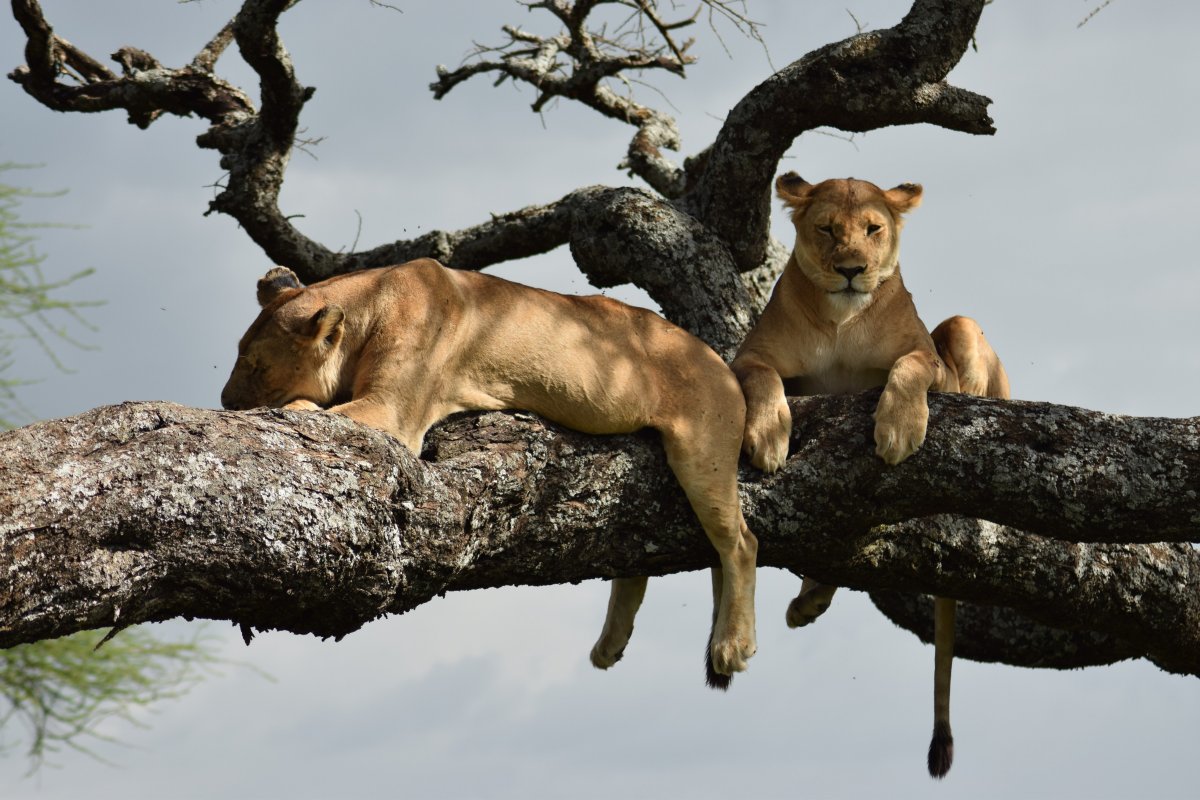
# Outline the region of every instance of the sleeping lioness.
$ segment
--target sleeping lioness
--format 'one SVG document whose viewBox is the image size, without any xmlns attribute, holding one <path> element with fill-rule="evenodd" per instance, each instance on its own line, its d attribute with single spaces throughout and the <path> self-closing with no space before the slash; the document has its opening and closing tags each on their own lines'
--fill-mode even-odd
<svg viewBox="0 0 1200 800">
<path fill-rule="evenodd" d="M 625 433 L 648 427 L 658 429 L 670 465 L 720 558 L 721 579 L 714 583 L 714 617 L 709 667 L 724 677 L 743 669 L 756 650 L 753 602 L 757 541 L 744 522 L 739 503 L 736 471 L 744 420 L 744 401 L 736 379 L 719 356 L 698 339 L 655 314 L 603 297 L 571 297 L 531 288 L 479 273 L 448 269 L 427 258 L 398 266 L 356 272 L 304 287 L 289 268 L 273 268 L 257 284 L 257 299 L 263 310 L 240 341 L 238 357 L 220 400 L 227 410 L 267 406 L 336 412 L 391 434 L 418 455 L 427 429 L 452 413 L 465 410 L 523 409 L 588 434 Z M 607 619 L 591 660 L 600 667 L 616 662 L 628 640 L 646 579 L 615 580 Z"/>
<path fill-rule="evenodd" d="M 792 172 L 778 178 L 775 191 L 790 209 L 797 235 L 794 250 L 763 314 L 742 345 L 732 365 L 746 397 L 747 413 L 743 448 L 755 466 L 772 473 L 786 460 L 792 421 L 785 395 L 784 379 L 795 394 L 839 393 L 883 386 L 874 415 L 876 454 L 891 466 L 903 461 L 924 443 L 928 418 L 927 391 L 961 391 L 983 396 L 1008 397 L 1008 381 L 1001 364 L 976 323 L 965 317 L 951 317 L 930 335 L 920 319 L 899 272 L 898 252 L 902 215 L 920 204 L 922 187 L 907 183 L 886 191 L 868 182 L 850 179 L 810 184 Z M 928 763 L 931 775 L 942 777 L 949 770 L 953 753 L 949 719 L 950 670 L 953 648 L 955 601 L 939 598 L 935 603 L 935 722 Z M 805 625 L 826 609 L 836 588 L 807 578 L 786 612 L 789 626 Z"/>
</svg>

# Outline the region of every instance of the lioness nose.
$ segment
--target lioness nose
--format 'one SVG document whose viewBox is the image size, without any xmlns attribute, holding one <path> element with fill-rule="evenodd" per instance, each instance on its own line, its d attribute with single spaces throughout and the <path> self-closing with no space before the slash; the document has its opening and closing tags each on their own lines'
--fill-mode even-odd
<svg viewBox="0 0 1200 800">
<path fill-rule="evenodd" d="M 848 281 L 852 281 L 857 276 L 865 271 L 865 267 L 861 266 L 855 266 L 851 267 L 835 267 L 836 271 L 845 277 Z"/>
</svg>

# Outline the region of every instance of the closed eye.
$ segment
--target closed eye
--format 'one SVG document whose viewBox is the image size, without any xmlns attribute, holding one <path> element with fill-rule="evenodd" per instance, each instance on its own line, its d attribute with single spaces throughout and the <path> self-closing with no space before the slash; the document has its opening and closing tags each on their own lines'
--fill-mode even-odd
<svg viewBox="0 0 1200 800">
<path fill-rule="evenodd" d="M 832 226 L 828 225 L 821 225 L 817 226 L 817 230 L 822 233 L 828 236 L 833 236 L 833 230 Z"/>
<path fill-rule="evenodd" d="M 866 229 L 867 235 L 872 236 L 878 232 L 883 228 L 879 225 L 875 224 L 869 224 Z"/>
</svg>

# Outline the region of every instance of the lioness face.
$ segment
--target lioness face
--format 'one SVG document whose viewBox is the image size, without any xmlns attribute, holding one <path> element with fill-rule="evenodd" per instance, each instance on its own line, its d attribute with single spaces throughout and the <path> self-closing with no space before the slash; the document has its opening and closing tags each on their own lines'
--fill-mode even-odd
<svg viewBox="0 0 1200 800">
<path fill-rule="evenodd" d="M 290 271 L 281 280 L 282 270 L 276 269 L 259 283 L 259 299 L 264 308 L 239 342 L 237 360 L 221 395 L 222 406 L 233 411 L 265 406 L 280 407 L 297 400 L 307 400 L 319 406 L 328 406 L 338 390 L 338 347 L 343 333 L 344 315 L 341 308 L 306 296 L 300 283 Z"/>
<path fill-rule="evenodd" d="M 902 215 L 919 204 L 922 192 L 919 185 L 905 184 L 886 191 L 869 182 L 852 179 L 828 180 L 815 185 L 806 182 L 794 173 L 787 173 L 776 181 L 776 191 L 791 211 L 797 233 L 795 252 L 796 260 L 806 276 L 817 288 L 826 292 L 832 302 L 852 307 L 865 305 L 876 288 L 896 272 Z"/>
</svg>

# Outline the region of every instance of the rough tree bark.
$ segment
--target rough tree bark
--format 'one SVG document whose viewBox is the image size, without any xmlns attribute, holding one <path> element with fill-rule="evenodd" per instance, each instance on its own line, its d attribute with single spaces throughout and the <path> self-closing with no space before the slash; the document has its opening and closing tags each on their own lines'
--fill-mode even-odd
<svg viewBox="0 0 1200 800">
<path fill-rule="evenodd" d="M 709 566 L 713 558 L 651 436 L 590 437 L 558 429 L 520 413 L 459 418 L 433 433 L 420 460 L 388 437 L 334 416 L 277 412 L 226 414 L 161 404 L 129 404 L 29 427 L 0 439 L 0 647 L 90 628 L 183 616 L 234 620 L 250 631 L 273 628 L 340 637 L 381 614 L 406 611 L 446 590 L 672 572 Z M 275 25 L 292 0 L 252 0 L 186 65 L 170 68 L 137 47 L 117 51 L 117 74 L 55 33 L 35 0 L 12 0 L 13 14 L 27 34 L 26 63 L 9 74 L 34 100 L 59 111 L 123 110 L 143 129 L 164 113 L 199 116 L 210 125 L 196 143 L 217 151 L 228 178 L 209 210 L 232 216 L 275 262 L 289 265 L 306 281 L 426 255 L 469 270 L 567 245 L 580 269 L 596 287 L 631 282 L 647 290 L 667 315 L 729 356 L 759 311 L 787 253 L 768 233 L 769 188 L 780 157 L 799 134 L 823 125 L 854 131 L 921 121 L 980 135 L 993 132 L 987 98 L 944 82 L 973 35 L 986 0 L 917 0 L 897 27 L 857 35 L 808 54 L 751 90 L 731 112 L 715 141 L 679 166 L 663 153 L 681 145 L 674 119 L 614 91 L 608 80 L 629 70 L 683 71 L 692 58 L 675 34 L 689 20 L 665 20 L 655 3 L 621 0 L 642 24 L 635 39 L 601 35 L 588 26 L 597 0 L 535 3 L 563 26 L 553 37 L 506 26 L 507 45 L 484 49 L 458 70 L 439 68 L 431 90 L 439 99 L 475 75 L 488 74 L 536 86 L 535 111 L 552 97 L 567 97 L 636 128 L 623 165 L 651 189 L 590 187 L 453 232 L 439 231 L 359 252 L 335 252 L 297 231 L 277 202 L 301 113 L 314 89 L 299 84 Z M 901 467 L 886 469 L 870 452 L 871 394 L 794 400 L 793 457 L 776 477 L 743 472 L 744 504 L 761 544 L 760 562 L 875 592 L 876 604 L 898 624 L 925 636 L 928 618 L 912 593 L 936 593 L 981 605 L 964 613 L 959 654 L 1013 664 L 1065 667 L 1143 656 L 1170 671 L 1200 675 L 1200 557 L 1189 543 L 1200 539 L 1200 431 L 1196 420 L 1139 420 L 1047 405 L 935 396 L 927 446 Z M 220 56 L 233 45 L 259 77 L 259 100 L 213 73 Z M 728 14 L 731 3 L 701 0 Z"/>
<path fill-rule="evenodd" d="M 35 425 L 0 436 L 0 568 L 12 581 L 0 590 L 0 647 L 88 628 L 188 616 L 235 620 L 245 626 L 341 637 L 381 614 L 407 611 L 445 591 L 681 571 L 711 566 L 715 559 L 651 434 L 596 438 L 560 429 L 523 414 L 468 415 L 437 430 L 420 460 L 391 438 L 334 415 L 282 412 L 221 413 L 157 403 L 102 408 L 74 418 Z M 1056 650 L 1018 624 L 1015 640 L 982 631 L 964 632 L 965 653 L 1007 663 L 1062 662 L 1085 645 L 1106 660 L 1141 655 L 1170 671 L 1200 675 L 1200 554 L 1186 544 L 1127 544 L 1155 539 L 1185 542 L 1195 538 L 1200 505 L 1193 490 L 1200 478 L 1200 422 L 1122 418 L 1046 404 L 999 403 L 952 395 L 934 396 L 928 442 L 921 452 L 896 468 L 884 468 L 868 447 L 875 392 L 861 395 L 796 399 L 795 455 L 777 475 L 743 474 L 747 522 L 760 534 L 760 562 L 862 589 L 927 592 L 1013 608 L 1050 626 L 1107 634 L 1098 650 L 1093 635 L 1058 636 Z M 967 510 L 1002 524 L 947 517 L 918 524 L 894 522 Z"/>
</svg>

